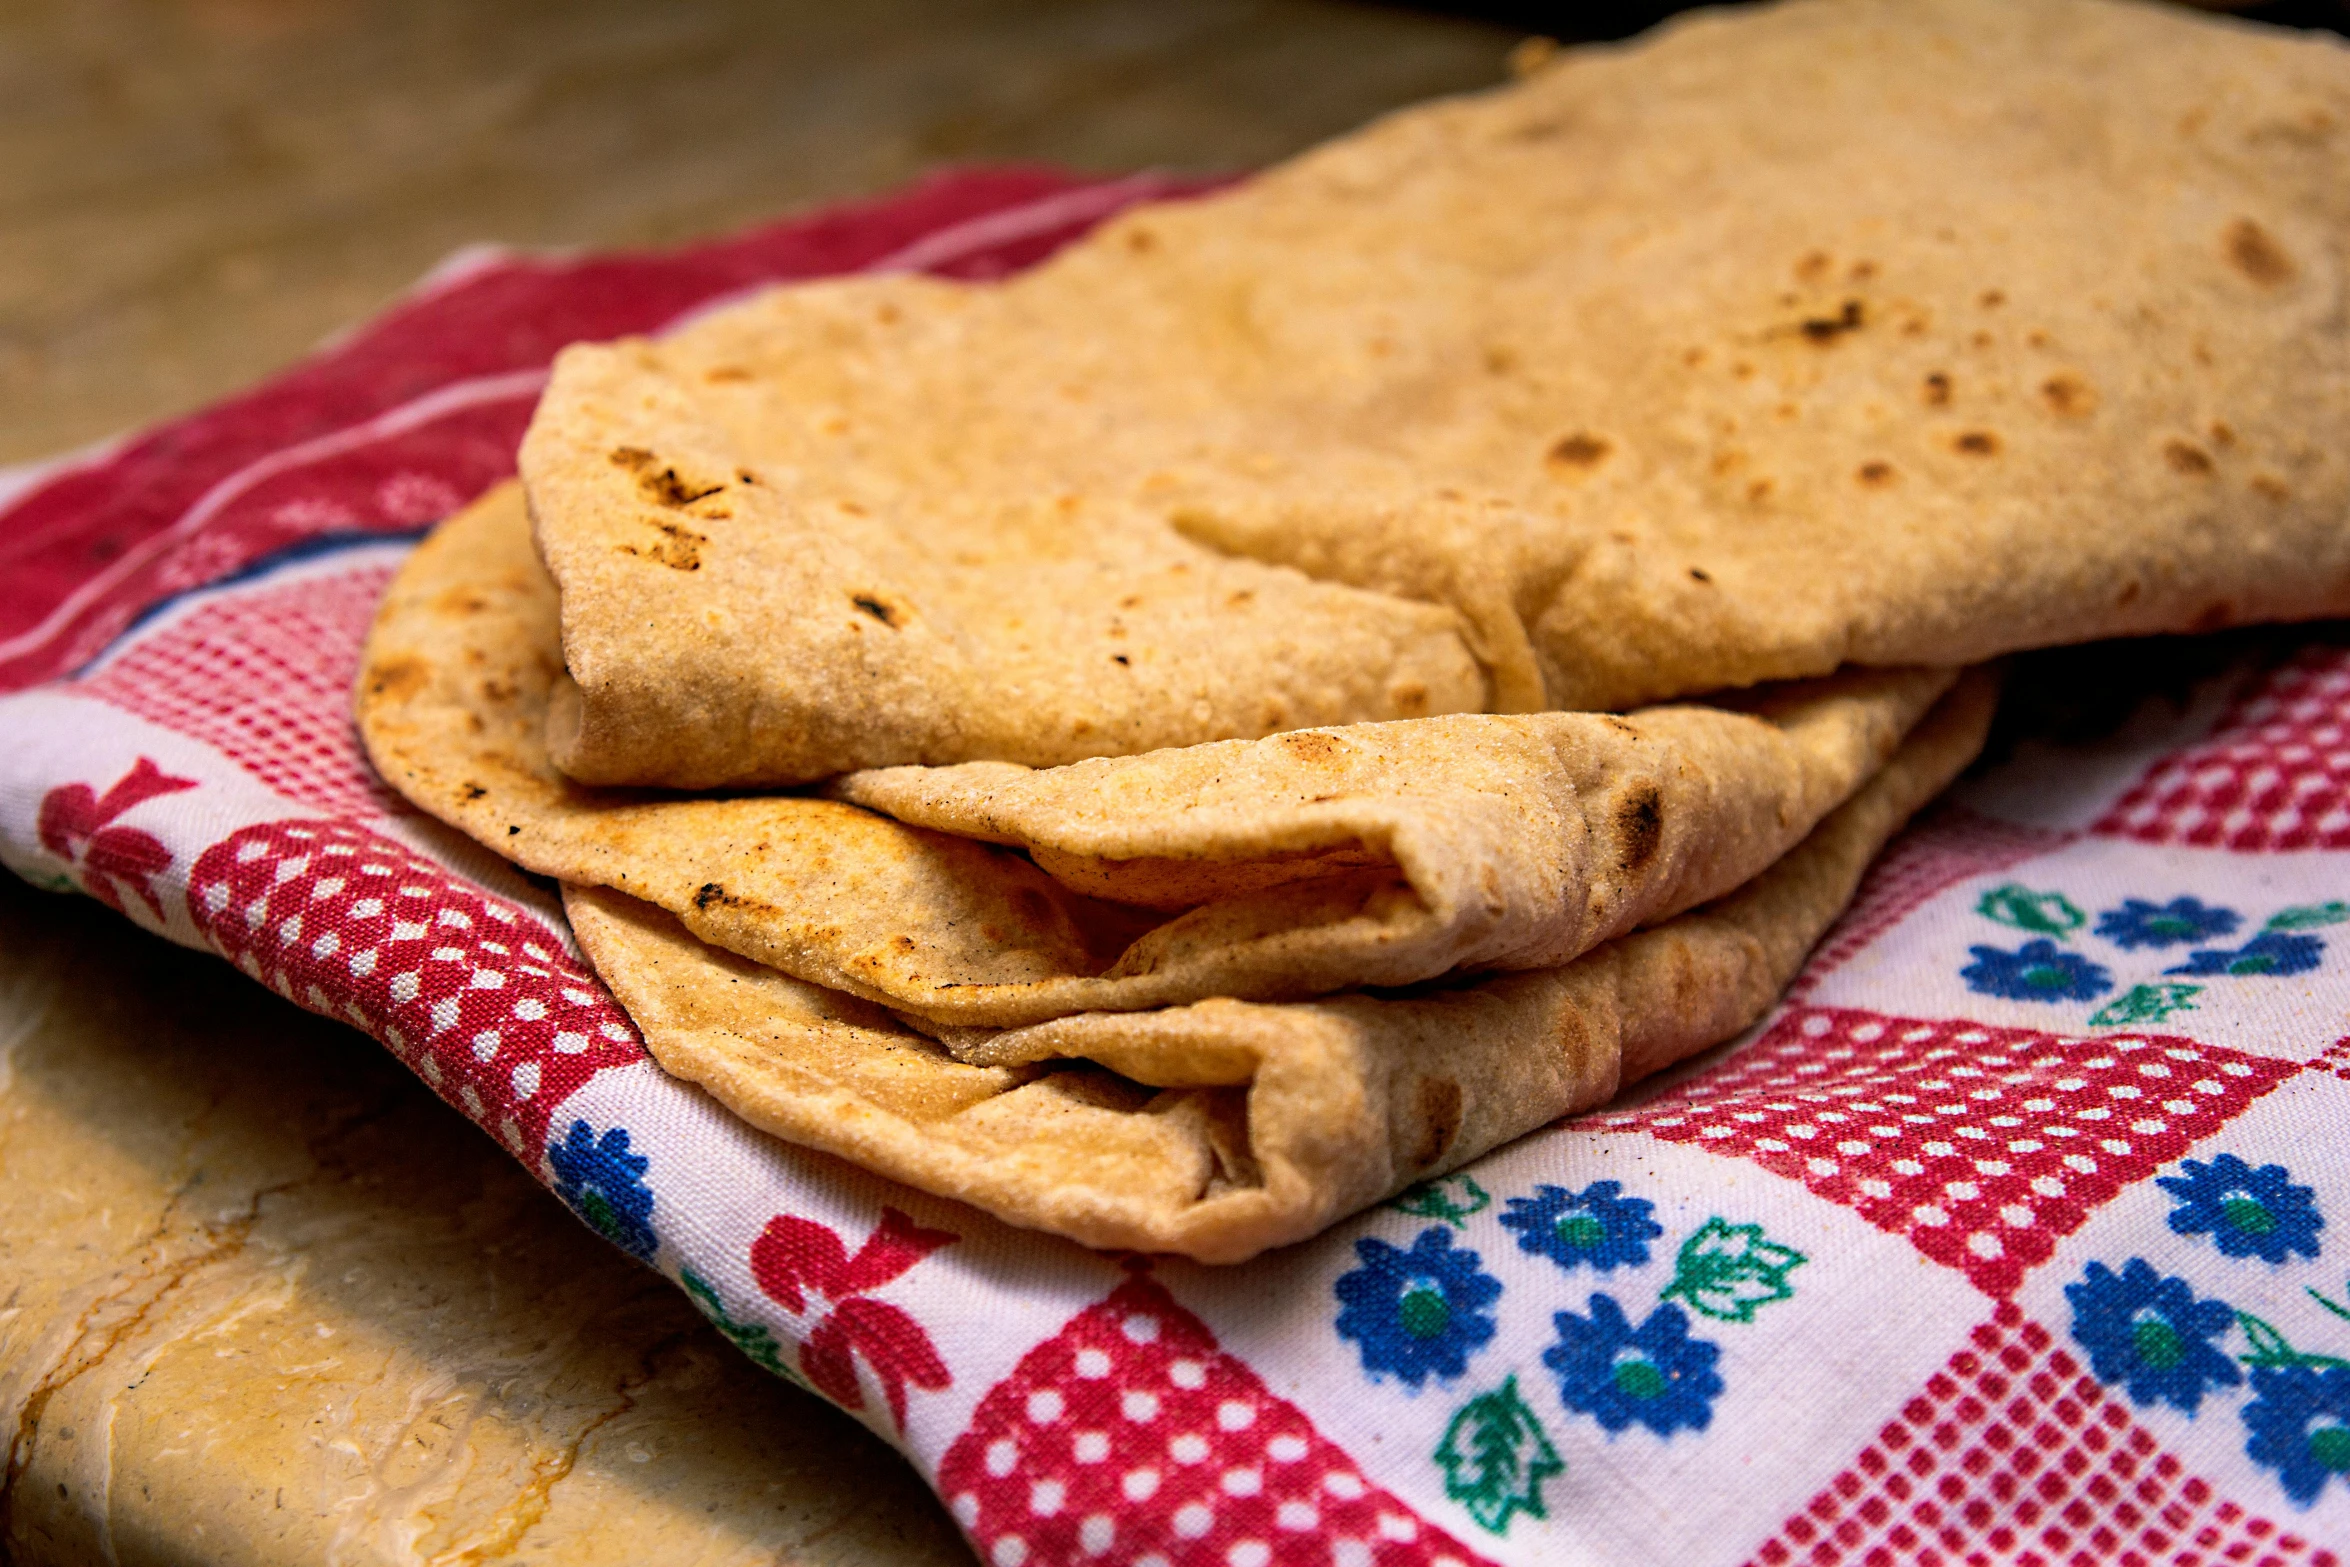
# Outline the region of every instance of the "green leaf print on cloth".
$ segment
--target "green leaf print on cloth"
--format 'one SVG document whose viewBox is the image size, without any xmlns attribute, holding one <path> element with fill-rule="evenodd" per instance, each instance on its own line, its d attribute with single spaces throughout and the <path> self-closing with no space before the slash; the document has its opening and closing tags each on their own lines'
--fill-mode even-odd
<svg viewBox="0 0 2350 1567">
<path fill-rule="evenodd" d="M 1680 1247 L 1674 1280 L 1660 1293 L 1663 1299 L 1679 1299 L 1700 1314 L 1720 1321 L 1751 1322 L 1759 1307 L 1794 1295 L 1786 1274 L 1809 1259 L 1794 1249 L 1766 1239 L 1760 1225 L 1733 1225 L 1718 1216 L 1712 1217 Z"/>
<path fill-rule="evenodd" d="M 1975 908 L 1977 913 L 1996 922 L 2029 932 L 2064 939 L 2087 923 L 2085 913 L 2060 892 L 2036 892 L 2013 882 L 1985 891 Z"/>
<path fill-rule="evenodd" d="M 1451 1420 L 1433 1458 L 1446 1474 L 1446 1494 L 1465 1508 L 1482 1528 L 1498 1535 L 1505 1532 L 1514 1513 L 1522 1510 L 1539 1519 L 1547 1516 L 1540 1493 L 1542 1482 L 1566 1467 L 1547 1438 L 1534 1411 L 1521 1399 L 1512 1375 L 1499 1388 L 1467 1401 Z"/>
<path fill-rule="evenodd" d="M 2194 997 L 2201 993 L 2203 986 L 2174 982 L 2140 983 L 2091 1014 L 2088 1022 L 2093 1027 L 2134 1026 L 2163 1020 L 2177 1013 L 2195 1009 Z"/>
<path fill-rule="evenodd" d="M 1491 1196 L 1467 1175 L 1454 1174 L 1411 1186 L 1391 1201 L 1389 1206 L 1410 1216 L 1441 1221 L 1459 1229 L 1465 1229 L 1469 1217 L 1488 1208 Z"/>
<path fill-rule="evenodd" d="M 681 1267 L 679 1282 L 698 1309 L 720 1333 L 756 1364 L 804 1388 L 808 1385 L 795 1368 L 786 1363 L 781 1344 L 765 1325 L 736 1320 L 726 1310 L 714 1286 L 689 1267 Z"/>
</svg>

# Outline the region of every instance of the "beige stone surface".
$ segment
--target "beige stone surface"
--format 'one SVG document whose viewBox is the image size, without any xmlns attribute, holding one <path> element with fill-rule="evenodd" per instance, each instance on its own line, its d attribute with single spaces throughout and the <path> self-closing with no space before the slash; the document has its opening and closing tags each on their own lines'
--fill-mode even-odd
<svg viewBox="0 0 2350 1567">
<path fill-rule="evenodd" d="M 294 1010 L 211 958 L 166 947 L 100 907 L 0 879 L 0 1560 L 20 1564 L 346 1563 L 945 1564 L 969 1560 L 949 1520 L 908 1466 L 848 1419 L 748 1365 L 666 1282 L 594 1237 L 496 1148 L 364 1037 Z"/>
<path fill-rule="evenodd" d="M 265 374 L 385 301 L 454 248 L 489 239 L 528 245 L 675 244 L 820 201 L 881 190 L 953 161 L 1049 160 L 1120 173 L 1139 168 L 1240 169 L 1266 164 L 1400 103 L 1495 81 L 1515 29 L 1335 0 L 709 0 L 105 0 L 15 0 L 0 9 L 0 463 L 32 459 L 197 405 Z"/>
</svg>

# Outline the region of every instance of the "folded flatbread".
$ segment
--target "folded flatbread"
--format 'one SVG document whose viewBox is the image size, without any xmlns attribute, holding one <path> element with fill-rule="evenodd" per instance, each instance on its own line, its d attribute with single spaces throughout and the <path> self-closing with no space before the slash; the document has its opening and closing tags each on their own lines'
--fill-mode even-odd
<svg viewBox="0 0 2350 1567">
<path fill-rule="evenodd" d="M 385 596 L 365 651 L 357 698 L 359 727 L 378 769 L 411 800 L 529 870 L 583 886 L 607 886 L 664 910 L 698 938 L 814 985 L 894 1009 L 932 1029 L 1022 1026 L 1082 1012 L 1168 1007 L 1220 997 L 1272 1002 L 1474 971 L 1544 969 L 1748 884 L 1878 772 L 1954 676 L 1935 670 L 1861 672 L 1754 695 L 1743 707 L 1668 706 L 1626 714 L 1463 715 L 1287 733 L 1035 771 L 1005 762 L 871 771 L 840 778 L 825 797 L 773 793 L 694 798 L 585 788 L 555 769 L 544 748 L 546 709 L 560 671 L 554 588 L 534 556 L 518 492 L 508 485 L 449 521 L 417 549 Z"/>
<path fill-rule="evenodd" d="M 666 1070 L 698 1083 L 750 1124 L 1027 1225 L 1092 1243 L 1232 1262 L 1315 1233 L 1335 1220 L 1563 1115 L 1605 1103 L 1621 1086 L 1737 1034 L 1768 1008 L 1853 891 L 1875 851 L 1977 753 L 1991 712 L 1992 683 L 1971 674 L 1939 704 L 1888 765 L 1787 855 L 1734 894 L 1555 966 L 1375 996 L 1358 992 L 1284 1005 L 1214 999 L 1148 1012 L 1088 1012 L 1032 1027 L 956 1038 L 952 1051 L 881 1009 L 704 944 L 662 909 L 604 888 L 566 887 L 566 908 L 585 950 Z"/>
<path fill-rule="evenodd" d="M 538 543 L 560 591 L 562 655 L 548 714 L 554 764 L 591 784 L 784 785 L 860 768 L 986 760 L 1038 766 L 1321 726 L 1459 712 L 1614 708 L 1851 666 L 1951 666 L 2049 643 L 2350 612 L 2350 326 L 2342 279 L 2350 225 L 2350 51 L 2340 43 L 2102 0 L 1807 0 L 1691 19 L 1632 47 L 1571 51 L 1515 87 L 1403 112 L 1212 198 L 1130 212 L 1025 276 L 987 285 L 887 276 L 778 290 L 654 341 L 575 347 L 562 356 L 521 453 Z"/>
<path fill-rule="evenodd" d="M 361 662 L 357 717 L 372 759 L 408 798 L 529 870 L 560 878 L 581 944 L 667 1069 L 702 1084 L 750 1123 L 1020 1222 L 1103 1244 L 1235 1260 L 1293 1239 L 1738 1031 L 1770 1004 L 1888 835 L 1976 752 L 1992 704 L 1988 680 L 1926 669 L 1855 674 L 1749 696 L 1738 709 L 1683 706 L 1614 714 L 1467 715 L 1304 731 L 1035 771 L 1004 762 L 852 773 L 817 794 L 704 797 L 583 787 L 556 770 L 545 749 L 546 710 L 561 669 L 554 588 L 534 554 L 518 488 L 506 486 L 449 520 L 417 549 L 386 594 Z"/>
</svg>

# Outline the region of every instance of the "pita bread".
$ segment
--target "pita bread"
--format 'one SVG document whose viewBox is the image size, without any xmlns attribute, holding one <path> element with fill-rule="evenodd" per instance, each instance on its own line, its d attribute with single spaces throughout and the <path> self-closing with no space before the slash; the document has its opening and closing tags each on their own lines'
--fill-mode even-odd
<svg viewBox="0 0 2350 1567">
<path fill-rule="evenodd" d="M 1317 725 L 1469 710 L 1608 709 L 1858 665 L 1952 666 L 2031 646 L 2350 611 L 2350 320 L 2341 291 L 2350 220 L 2350 51 L 2339 42 L 2102 0 L 1807 0 L 1690 18 L 1630 47 L 1569 51 L 1519 86 L 1403 112 L 1212 198 L 1128 213 L 1035 271 L 996 285 L 875 277 L 776 291 L 654 341 L 573 348 L 561 358 L 521 456 L 540 547 L 560 589 L 564 659 L 549 730 L 556 765 L 592 783 L 785 784 L 855 768 L 997 759 L 1038 766 Z"/>
<path fill-rule="evenodd" d="M 933 1030 L 1028 1025 L 1075 1013 L 1169 1007 L 1220 997 L 1271 1002 L 1478 970 L 1544 969 L 1745 885 L 1879 770 L 1953 677 L 1939 670 L 1861 673 L 1776 691 L 1733 709 L 1672 706 L 1629 714 L 1466 715 L 1306 731 L 1033 771 L 1003 763 L 851 773 L 828 798 L 780 795 L 690 798 L 586 789 L 558 773 L 544 751 L 545 711 L 558 671 L 553 587 L 534 559 L 518 494 L 508 486 L 450 520 L 417 549 L 387 593 L 363 656 L 356 712 L 375 765 L 409 799 L 527 869 L 574 884 L 611 887 L 669 912 L 696 937 L 808 983 L 894 1009 Z"/>
<path fill-rule="evenodd" d="M 566 906 L 583 946 L 666 1070 L 700 1084 L 749 1124 L 1023 1224 L 1101 1246 L 1181 1253 L 1225 1263 L 1313 1234 L 1337 1219 L 1556 1118 L 1607 1101 L 1619 1086 L 1738 1033 L 1766 1009 L 1850 895 L 1877 848 L 1977 752 L 1992 708 L 1991 682 L 1976 675 L 1948 695 L 1891 762 L 1796 849 L 1733 895 L 1553 967 L 1379 997 L 1354 993 L 1285 1006 L 1217 999 L 1151 1012 L 1090 1012 L 1031 1027 L 960 1038 L 952 1051 L 875 1008 L 702 943 L 661 909 L 604 888 L 566 887 Z"/>
</svg>

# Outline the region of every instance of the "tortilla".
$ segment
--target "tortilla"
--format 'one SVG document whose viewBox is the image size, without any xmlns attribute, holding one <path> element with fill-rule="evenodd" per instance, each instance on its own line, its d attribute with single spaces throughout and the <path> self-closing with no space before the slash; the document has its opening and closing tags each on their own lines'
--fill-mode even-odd
<svg viewBox="0 0 2350 1567">
<path fill-rule="evenodd" d="M 1032 272 L 998 284 L 881 276 L 778 290 L 653 340 L 567 349 L 522 447 L 539 547 L 560 588 L 564 663 L 550 711 L 553 760 L 581 781 L 702 786 L 801 782 L 853 768 L 989 760 L 1038 765 L 1348 722 L 1472 710 L 1611 709 L 1850 666 L 1953 666 L 2036 645 L 2350 613 L 2350 325 L 2341 282 L 2350 222 L 2350 51 L 2339 42 L 2098 0 L 1805 0 L 1686 19 L 1631 47 L 1572 50 L 1513 88 L 1405 111 L 1211 198 L 1127 213 Z"/>
<path fill-rule="evenodd" d="M 808 983 L 894 1009 L 932 1031 L 1029 1025 L 1076 1013 L 1170 1007 L 1219 997 L 1278 1002 L 1369 985 L 1402 986 L 1461 971 L 1542 969 L 1730 892 L 1780 858 L 1881 767 L 1953 677 L 1936 670 L 1863 673 L 1777 690 L 1734 709 L 1690 706 L 1611 714 L 1465 715 L 1307 731 L 1032 771 L 1002 763 L 850 774 L 826 798 L 755 794 L 706 799 L 590 790 L 563 777 L 546 755 L 544 713 L 559 670 L 554 589 L 534 558 L 517 491 L 507 486 L 449 520 L 412 555 L 385 596 L 363 656 L 356 713 L 368 751 L 387 781 L 419 805 L 529 870 L 574 884 L 611 887 L 668 911 L 696 937 Z"/>
<path fill-rule="evenodd" d="M 1090 1012 L 1031 1027 L 958 1038 L 953 1051 L 876 1009 L 703 943 L 662 910 L 607 889 L 566 887 L 566 907 L 584 949 L 667 1071 L 700 1084 L 747 1123 L 1024 1225 L 1100 1246 L 1183 1253 L 1207 1262 L 1234 1262 L 1295 1239 L 1554 1119 L 1607 1101 L 1620 1086 L 1737 1034 L 1765 1011 L 1853 892 L 1875 851 L 1979 750 L 1992 708 L 1992 682 L 1974 674 L 1946 697 L 1891 762 L 1796 849 L 1730 896 L 1557 966 L 1377 997 L 1358 993 L 1278 1006 L 1217 998 L 1151 1012 Z"/>
</svg>

